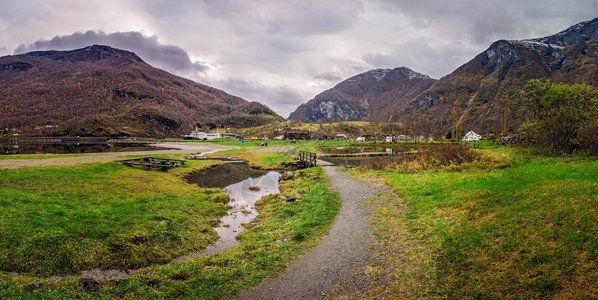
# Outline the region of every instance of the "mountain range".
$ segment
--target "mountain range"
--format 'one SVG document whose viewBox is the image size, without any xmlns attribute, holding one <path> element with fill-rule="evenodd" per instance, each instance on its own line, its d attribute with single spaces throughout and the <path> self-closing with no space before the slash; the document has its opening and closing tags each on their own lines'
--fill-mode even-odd
<svg viewBox="0 0 598 300">
<path fill-rule="evenodd" d="M 171 137 L 186 134 L 196 126 L 247 127 L 284 120 L 265 105 L 228 94 L 221 90 L 188 80 L 150 66 L 134 53 L 105 46 L 95 45 L 69 51 L 43 51 L 0 57 L 0 128 L 27 135 L 131 136 Z M 404 67 L 392 69 L 376 69 L 354 76 L 319 94 L 299 107 L 289 116 L 290 120 L 314 122 L 329 122 L 351 120 L 363 120 L 377 122 L 401 122 L 404 128 L 418 134 L 437 137 L 451 131 L 465 132 L 472 129 L 480 133 L 500 133 L 515 130 L 522 120 L 523 100 L 520 91 L 530 79 L 537 78 L 568 84 L 585 83 L 596 86 L 598 82 L 598 18 L 575 25 L 552 36 L 521 40 L 500 40 L 451 73 L 438 80 Z"/>
<path fill-rule="evenodd" d="M 403 67 L 392 70 L 374 70 L 349 78 L 298 107 L 288 118 L 293 120 L 314 122 L 352 120 L 389 121 L 399 121 L 420 134 L 443 135 L 450 130 L 468 131 L 475 130 L 484 133 L 494 132 L 499 133 L 515 129 L 521 121 L 522 103 L 520 91 L 530 79 L 539 78 L 567 84 L 586 83 L 594 86 L 598 84 L 598 18 L 572 26 L 554 35 L 541 38 L 518 40 L 500 40 L 495 42 L 486 50 L 451 73 L 437 81 Z"/>
<path fill-rule="evenodd" d="M 134 53 L 100 45 L 95 45 L 71 51 L 40 51 L 17 55 L 0 57 L 0 126 L 26 135 L 113 136 L 138 136 L 169 137 L 187 134 L 196 126 L 216 125 L 241 127 L 254 126 L 284 119 L 265 106 L 256 102 L 250 102 L 217 89 L 188 80 L 150 66 Z"/>
</svg>

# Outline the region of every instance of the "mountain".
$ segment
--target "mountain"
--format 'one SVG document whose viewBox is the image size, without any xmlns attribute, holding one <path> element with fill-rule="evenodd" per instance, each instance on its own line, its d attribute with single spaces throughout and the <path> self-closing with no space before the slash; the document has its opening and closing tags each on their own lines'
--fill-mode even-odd
<svg viewBox="0 0 598 300">
<path fill-rule="evenodd" d="M 360 120 L 380 121 L 389 119 L 393 112 L 388 109 L 394 107 L 400 108 L 407 101 L 412 99 L 431 86 L 436 80 L 422 74 L 413 71 L 405 67 L 400 67 L 393 69 L 376 69 L 354 76 L 319 94 L 307 102 L 301 105 L 289 116 L 290 120 L 317 122 Z"/>
<path fill-rule="evenodd" d="M 311 121 L 366 120 L 385 121 L 392 115 L 392 120 L 404 124 L 404 130 L 419 134 L 438 137 L 456 129 L 461 133 L 474 130 L 480 133 L 500 133 L 515 130 L 523 119 L 523 101 L 520 91 L 531 78 L 549 79 L 555 82 L 571 84 L 582 83 L 598 86 L 598 18 L 572 26 L 554 35 L 545 37 L 521 40 L 500 40 L 492 43 L 490 47 L 448 75 L 436 81 L 406 68 L 399 68 L 392 70 L 373 70 L 348 79 L 297 108 L 289 118 L 293 120 Z"/>
<path fill-rule="evenodd" d="M 11 56 L 0 57 L 0 127 L 14 129 L 25 135 L 132 136 L 171 137 L 189 133 L 198 123 L 202 125 L 209 123 L 228 126 L 252 126 L 283 119 L 265 106 L 256 102 L 250 102 L 217 89 L 188 80 L 150 66 L 134 53 L 105 46 L 95 45 L 71 51 L 41 51 Z"/>
<path fill-rule="evenodd" d="M 416 120 L 413 127 L 436 128 L 436 136 L 441 129 L 444 134 L 456 126 L 459 130 L 465 132 L 471 129 L 484 133 L 489 132 L 506 132 L 516 129 L 522 120 L 523 105 L 520 91 L 531 78 L 549 79 L 555 82 L 568 84 L 585 83 L 596 86 L 598 81 L 598 18 L 580 23 L 556 34 L 547 37 L 521 40 L 500 40 L 495 42 L 485 51 L 479 54 L 470 61 L 436 82 L 427 90 L 407 104 L 400 114 L 400 119 L 404 121 L 411 119 Z"/>
</svg>

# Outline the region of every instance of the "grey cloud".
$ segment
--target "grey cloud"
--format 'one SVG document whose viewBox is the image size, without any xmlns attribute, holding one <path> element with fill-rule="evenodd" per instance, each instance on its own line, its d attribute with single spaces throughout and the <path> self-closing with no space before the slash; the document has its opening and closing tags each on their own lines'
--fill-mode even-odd
<svg viewBox="0 0 598 300">
<path fill-rule="evenodd" d="M 408 17 L 415 27 L 423 27 L 434 28 L 440 34 L 448 34 L 448 36 L 439 36 L 439 38 L 446 38 L 466 40 L 472 40 L 477 43 L 489 43 L 500 38 L 506 38 L 516 32 L 528 30 L 520 16 L 509 8 L 514 0 L 488 1 L 469 0 L 451 1 L 419 0 L 403 0 L 399 1 L 387 0 L 373 0 L 373 3 L 377 4 L 379 9 L 394 11 L 401 13 Z"/>
<path fill-rule="evenodd" d="M 323 80 L 329 82 L 339 82 L 345 79 L 342 75 L 337 72 L 325 72 L 315 76 L 315 79 L 319 80 Z"/>
<path fill-rule="evenodd" d="M 363 6 L 359 0 L 318 0 L 294 1 L 290 4 L 284 1 L 272 0 L 251 1 L 237 0 L 205 0 L 207 13 L 211 18 L 224 20 L 237 30 L 242 32 L 255 31 L 261 31 L 272 34 L 287 34 L 303 36 L 311 35 L 332 34 L 343 31 L 352 26 L 357 21 L 359 14 L 363 12 Z"/>
<path fill-rule="evenodd" d="M 408 44 L 397 46 L 393 52 L 389 54 L 370 53 L 361 58 L 373 68 L 393 68 L 401 66 L 405 66 L 417 72 L 428 75 L 433 78 L 439 78 L 451 72 L 471 59 L 476 55 L 483 50 L 474 45 L 470 45 L 459 42 L 454 42 L 442 45 L 442 47 L 432 45 L 428 39 L 421 38 L 410 41 Z"/>
<path fill-rule="evenodd" d="M 594 18 L 598 13 L 598 5 L 595 0 L 571 0 L 567 1 L 557 0 L 522 1 L 514 0 L 488 0 L 484 1 L 474 0 L 443 1 L 431 0 L 370 0 L 378 10 L 400 13 L 409 18 L 414 25 L 433 28 L 440 33 L 439 38 L 446 38 L 466 40 L 480 44 L 487 44 L 499 39 L 518 39 L 538 37 L 544 34 L 553 34 L 576 23 Z"/>
<path fill-rule="evenodd" d="M 348 78 L 371 69 L 371 65 L 366 62 L 343 58 L 336 58 L 328 57 L 325 62 L 325 65 L 329 67 L 323 73 L 321 68 L 310 70 L 310 73 L 315 73 L 318 74 L 312 77 L 324 90 L 330 88 Z"/>
<path fill-rule="evenodd" d="M 231 77 L 225 80 L 215 82 L 211 82 L 215 85 L 231 94 L 238 95 L 243 95 L 242 97 L 250 101 L 257 101 L 267 105 L 278 113 L 286 116 L 302 103 L 307 101 L 307 96 L 287 86 L 281 85 L 272 87 L 263 85 L 260 82 L 250 81 L 244 79 Z"/>
<path fill-rule="evenodd" d="M 205 63 L 196 61 L 192 62 L 186 51 L 179 47 L 174 45 L 166 45 L 159 42 L 156 36 L 146 36 L 138 32 L 120 32 L 110 33 L 91 31 L 85 32 L 77 32 L 70 35 L 56 36 L 49 40 L 39 40 L 30 44 L 22 44 L 15 49 L 15 54 L 41 50 L 68 50 L 85 47 L 94 44 L 100 44 L 109 46 L 134 52 L 147 62 L 156 67 L 164 69 L 170 72 L 180 73 L 191 72 L 205 72 L 208 68 Z"/>
</svg>

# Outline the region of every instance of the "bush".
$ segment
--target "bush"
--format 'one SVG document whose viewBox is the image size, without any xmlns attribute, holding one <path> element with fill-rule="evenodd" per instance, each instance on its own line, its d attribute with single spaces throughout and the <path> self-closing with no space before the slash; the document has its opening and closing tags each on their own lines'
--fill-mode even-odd
<svg viewBox="0 0 598 300">
<path fill-rule="evenodd" d="M 529 82 L 523 92 L 525 99 L 525 113 L 528 120 L 520 127 L 520 131 L 531 138 L 537 146 L 553 154 L 580 152 L 587 152 L 591 154 L 598 154 L 598 145 L 595 139 L 596 135 L 598 112 L 598 91 L 594 88 L 585 84 L 569 85 L 552 83 L 551 81 L 542 81 L 535 79 Z"/>
</svg>

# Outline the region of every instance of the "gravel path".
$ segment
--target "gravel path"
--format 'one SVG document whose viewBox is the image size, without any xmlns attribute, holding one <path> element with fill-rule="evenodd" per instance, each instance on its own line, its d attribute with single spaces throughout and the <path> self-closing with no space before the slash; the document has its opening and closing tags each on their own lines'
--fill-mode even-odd
<svg viewBox="0 0 598 300">
<path fill-rule="evenodd" d="M 57 155 L 54 157 L 48 154 L 48 158 L 36 159 L 0 159 L 0 168 L 6 168 L 11 169 L 28 166 L 60 166 L 81 164 L 86 163 L 107 162 L 116 160 L 125 156 L 134 155 L 150 155 L 161 154 L 184 153 L 201 153 L 219 151 L 234 148 L 233 146 L 227 146 L 205 143 L 166 142 L 166 143 L 153 144 L 153 146 L 165 148 L 176 148 L 176 150 L 134 151 L 136 152 L 115 152 L 91 153 L 74 156 L 67 156 Z"/>
<path fill-rule="evenodd" d="M 373 261 L 373 244 L 372 229 L 365 209 L 360 203 L 365 200 L 376 196 L 379 191 L 367 184 L 358 180 L 352 179 L 338 172 L 334 166 L 323 166 L 324 172 L 331 182 L 334 189 L 339 192 L 343 205 L 330 230 L 329 235 L 325 237 L 321 243 L 300 259 L 291 263 L 285 272 L 278 277 L 267 280 L 259 287 L 244 293 L 235 299 L 321 299 L 331 292 L 335 286 L 340 285 L 346 290 L 359 290 L 364 288 L 359 275 L 363 273 L 362 268 L 369 264 Z"/>
</svg>

